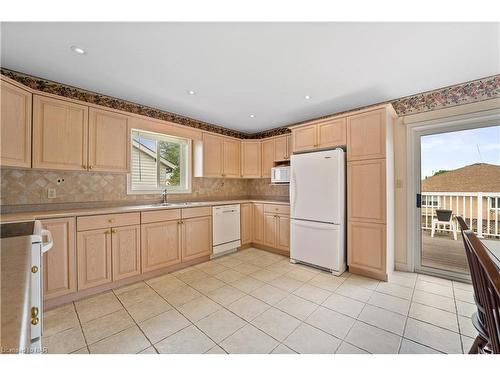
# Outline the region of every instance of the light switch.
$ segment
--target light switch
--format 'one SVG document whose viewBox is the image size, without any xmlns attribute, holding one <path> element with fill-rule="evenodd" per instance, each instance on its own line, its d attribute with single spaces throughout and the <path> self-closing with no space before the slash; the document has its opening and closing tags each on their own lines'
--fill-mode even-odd
<svg viewBox="0 0 500 375">
<path fill-rule="evenodd" d="M 54 188 L 48 188 L 48 198 L 51 199 L 56 198 L 56 189 Z"/>
</svg>

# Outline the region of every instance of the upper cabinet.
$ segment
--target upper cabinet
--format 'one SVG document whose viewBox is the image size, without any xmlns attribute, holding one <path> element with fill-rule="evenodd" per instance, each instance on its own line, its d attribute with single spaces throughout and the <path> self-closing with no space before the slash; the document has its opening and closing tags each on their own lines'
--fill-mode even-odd
<svg viewBox="0 0 500 375">
<path fill-rule="evenodd" d="M 223 138 L 219 136 L 205 133 L 203 135 L 203 177 L 222 177 L 223 171 Z"/>
<path fill-rule="evenodd" d="M 88 117 L 88 107 L 70 102 L 60 100 L 37 95 L 33 96 L 33 168 L 50 169 L 79 170 L 87 170 Z"/>
<path fill-rule="evenodd" d="M 221 176 L 231 178 L 237 178 L 241 177 L 240 168 L 240 141 L 235 139 L 224 138 L 223 143 L 223 172 Z"/>
<path fill-rule="evenodd" d="M 2 80 L 0 89 L 1 107 L 1 138 L 0 161 L 0 166 L 6 166 L 31 168 L 31 125 L 32 103 L 32 94 L 16 86 Z"/>
<path fill-rule="evenodd" d="M 237 178 L 241 177 L 240 166 L 240 142 L 239 140 L 211 134 L 204 132 L 203 137 L 202 170 L 202 174 L 196 177 L 220 177 Z"/>
<path fill-rule="evenodd" d="M 337 119 L 321 121 L 313 124 L 300 126 L 292 129 L 293 151 L 296 152 L 307 151 L 325 148 L 345 145 L 347 143 L 346 136 L 346 118 L 337 118 Z"/>
<path fill-rule="evenodd" d="M 241 177 L 246 178 L 261 178 L 261 143 L 258 139 L 257 141 L 241 141 Z"/>
<path fill-rule="evenodd" d="M 275 148 L 274 139 L 270 139 L 262 141 L 262 167 L 261 176 L 264 178 L 271 178 L 271 169 L 274 164 Z"/>
<path fill-rule="evenodd" d="M 289 146 L 290 141 L 289 141 L 291 136 L 287 135 L 283 136 L 281 136 L 274 139 L 274 161 L 281 161 L 288 160 L 290 156 L 291 150 Z"/>
<path fill-rule="evenodd" d="M 347 155 L 348 160 L 361 160 L 381 158 L 386 157 L 386 108 L 362 113 L 357 115 L 347 117 L 347 138 L 348 142 Z"/>
<path fill-rule="evenodd" d="M 90 108 L 89 115 L 89 126 L 88 135 L 89 139 L 88 152 L 88 169 L 95 171 L 128 172 L 129 148 L 129 126 L 128 128 L 129 117 L 118 113 L 102 110 Z"/>
</svg>

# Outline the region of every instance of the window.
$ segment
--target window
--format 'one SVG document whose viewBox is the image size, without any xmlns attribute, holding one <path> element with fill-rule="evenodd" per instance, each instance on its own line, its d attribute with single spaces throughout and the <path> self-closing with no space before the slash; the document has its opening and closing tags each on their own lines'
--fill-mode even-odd
<svg viewBox="0 0 500 375">
<path fill-rule="evenodd" d="M 165 189 L 169 192 L 178 193 L 187 193 L 191 192 L 191 140 L 169 136 L 162 134 L 132 129 L 131 136 L 131 172 L 128 178 L 128 193 L 133 194 L 144 194 L 153 193 L 157 194 Z"/>
<path fill-rule="evenodd" d="M 500 202 L 500 197 L 491 197 L 489 198 L 490 210 L 491 210 L 495 211 L 500 210 L 499 204 Z"/>
<path fill-rule="evenodd" d="M 421 206 L 424 207 L 439 207 L 439 196 L 434 196 L 422 195 L 421 200 Z"/>
</svg>

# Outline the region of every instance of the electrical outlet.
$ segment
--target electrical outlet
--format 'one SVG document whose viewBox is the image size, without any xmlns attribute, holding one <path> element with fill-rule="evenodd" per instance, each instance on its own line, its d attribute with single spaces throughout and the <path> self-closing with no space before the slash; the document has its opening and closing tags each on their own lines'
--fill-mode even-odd
<svg viewBox="0 0 500 375">
<path fill-rule="evenodd" d="M 48 198 L 51 199 L 56 198 L 56 189 L 54 188 L 48 188 L 47 192 L 48 194 Z"/>
</svg>

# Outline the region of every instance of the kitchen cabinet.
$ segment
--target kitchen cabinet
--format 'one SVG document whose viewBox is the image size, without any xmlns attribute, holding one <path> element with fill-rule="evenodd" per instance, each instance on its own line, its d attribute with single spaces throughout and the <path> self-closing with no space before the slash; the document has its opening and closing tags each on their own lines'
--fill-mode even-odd
<svg viewBox="0 0 500 375">
<path fill-rule="evenodd" d="M 180 216 L 178 219 L 149 223 L 141 225 L 141 247 L 142 273 L 147 272 L 181 263 L 180 228 Z"/>
<path fill-rule="evenodd" d="M 112 269 L 111 230 L 107 228 L 78 232 L 77 235 L 77 252 L 78 274 L 78 290 L 83 290 L 112 282 Z"/>
<path fill-rule="evenodd" d="M 351 272 L 358 273 L 384 280 L 387 278 L 386 259 L 387 255 L 386 246 L 386 224 L 369 223 L 365 222 L 349 221 L 348 226 L 348 262 Z"/>
<path fill-rule="evenodd" d="M 273 205 L 266 205 L 264 207 L 264 245 L 287 252 L 289 252 L 290 224 L 289 206 Z"/>
<path fill-rule="evenodd" d="M 264 204 L 254 204 L 253 207 L 253 242 L 259 244 L 264 244 Z"/>
<path fill-rule="evenodd" d="M 253 203 L 244 203 L 240 205 L 240 229 L 241 245 L 245 245 L 251 243 L 253 238 Z"/>
<path fill-rule="evenodd" d="M 197 177 L 218 177 L 237 178 L 241 177 L 240 164 L 240 141 L 238 140 L 224 137 L 207 133 L 203 133 L 203 139 L 202 174 Z"/>
<path fill-rule="evenodd" d="M 394 267 L 394 164 L 392 152 L 392 137 L 395 114 L 391 106 L 383 106 L 376 109 L 369 110 L 347 117 L 347 201 L 348 263 L 350 272 L 386 281 Z"/>
<path fill-rule="evenodd" d="M 53 248 L 43 255 L 43 287 L 45 300 L 63 296 L 75 292 L 77 288 L 76 269 L 75 218 L 71 217 L 69 218 L 46 219 L 41 221 L 43 228 L 51 232 L 53 239 Z"/>
<path fill-rule="evenodd" d="M 32 94 L 14 85 L 2 80 L 0 88 L 0 101 L 1 105 L 0 109 L 1 115 L 0 123 L 1 127 L 0 152 L 0 165 L 4 167 L 6 166 L 27 168 L 31 168 L 31 147 L 32 141 L 31 137 L 32 125 Z"/>
<path fill-rule="evenodd" d="M 241 141 L 241 177 L 246 178 L 260 178 L 262 170 L 261 165 L 261 141 Z"/>
<path fill-rule="evenodd" d="M 347 139 L 348 143 L 347 152 L 347 157 L 348 161 L 355 160 L 361 160 L 383 158 L 386 156 L 386 110 L 383 108 L 376 110 L 367 112 L 347 117 Z"/>
<path fill-rule="evenodd" d="M 237 178 L 241 177 L 240 166 L 240 142 L 241 141 L 227 138 L 224 138 L 223 143 L 223 167 L 222 176 L 228 178 Z"/>
<path fill-rule="evenodd" d="M 70 102 L 37 95 L 33 95 L 33 147 L 32 164 L 33 168 L 46 169 L 77 170 L 86 170 L 88 158 L 88 107 Z"/>
<path fill-rule="evenodd" d="M 211 223 L 212 219 L 211 216 L 205 216 L 203 217 L 195 217 L 181 220 L 181 248 L 182 246 L 181 257 L 182 261 L 189 261 L 204 256 L 208 256 L 212 254 L 212 227 Z"/>
<path fill-rule="evenodd" d="M 124 172 L 128 172 L 129 158 L 129 117 L 118 113 L 98 109 L 90 108 L 89 113 L 89 125 L 88 164 L 88 169 L 95 171 Z"/>
<path fill-rule="evenodd" d="M 349 191 L 347 199 L 349 216 L 349 220 L 373 222 L 378 223 L 385 223 L 386 217 L 386 172 L 385 159 L 376 159 L 372 160 L 367 160 L 353 161 L 348 163 L 347 174 L 347 183 Z"/>
<path fill-rule="evenodd" d="M 77 250 L 78 272 L 78 291 L 98 286 L 132 276 L 140 274 L 141 269 L 140 252 L 140 213 L 121 213 L 115 214 L 84 216 L 77 218 Z"/>
<path fill-rule="evenodd" d="M 293 148 L 293 152 L 309 151 L 311 150 L 328 148 L 346 145 L 347 141 L 346 134 L 346 118 L 338 118 L 334 119 L 326 120 L 307 125 L 299 126 L 292 129 Z"/>
<path fill-rule="evenodd" d="M 291 148 L 289 146 L 291 136 L 287 135 L 283 136 L 281 136 L 274 139 L 274 161 L 282 161 L 289 160 L 291 152 Z"/>
<path fill-rule="evenodd" d="M 141 273 L 140 230 L 140 225 L 130 226 L 111 228 L 112 265 L 113 282 L 115 281 L 140 274 Z"/>
<path fill-rule="evenodd" d="M 203 177 L 222 177 L 223 171 L 223 138 L 219 136 L 205 133 L 203 135 Z"/>
<path fill-rule="evenodd" d="M 274 139 L 269 139 L 262 141 L 262 169 L 261 174 L 263 178 L 271 178 L 271 169 L 274 165 L 275 151 L 275 146 Z"/>
</svg>

